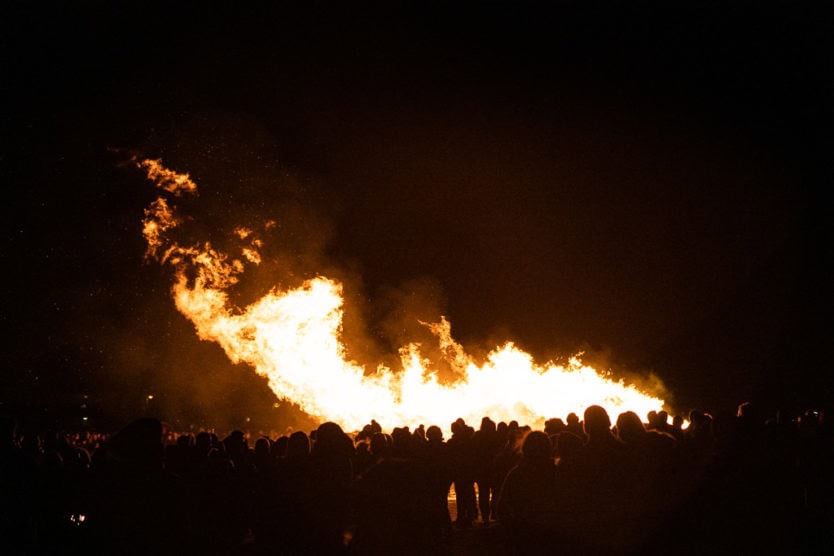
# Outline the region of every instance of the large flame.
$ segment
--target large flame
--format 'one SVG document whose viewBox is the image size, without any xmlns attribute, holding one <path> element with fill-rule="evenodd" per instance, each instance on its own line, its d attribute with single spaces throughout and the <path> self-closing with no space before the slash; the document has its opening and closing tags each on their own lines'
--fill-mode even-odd
<svg viewBox="0 0 834 556">
<path fill-rule="evenodd" d="M 288 399 L 318 419 L 335 421 L 347 430 L 357 430 L 375 418 L 385 428 L 404 425 L 436 424 L 446 429 L 458 416 L 473 424 L 488 415 L 495 420 L 514 420 L 540 426 L 546 418 L 566 416 L 570 411 L 580 413 L 592 403 L 604 406 L 612 416 L 629 409 L 643 415 L 663 407 L 662 400 L 597 372 L 574 356 L 566 367 L 549 363 L 542 365 L 510 342 L 495 348 L 479 366 L 452 337 L 450 323 L 444 318 L 430 326 L 449 365 L 459 373 L 454 384 L 439 383 L 435 363 L 424 358 L 415 342 L 400 349 L 401 370 L 395 371 L 381 364 L 371 372 L 347 358 L 341 335 L 343 315 L 342 284 L 324 277 L 313 277 L 298 288 L 285 291 L 275 289 L 247 307 L 238 307 L 230 302 L 226 289 L 236 283 L 248 264 L 259 264 L 261 242 L 254 231 L 240 227 L 233 231 L 243 244 L 239 258 L 217 250 L 210 244 L 180 246 L 168 233 L 182 222 L 171 205 L 161 196 L 144 212 L 143 229 L 148 245 L 147 255 L 173 267 L 175 274 L 173 293 L 177 309 L 193 322 L 200 339 L 218 342 L 233 363 L 246 363 L 267 380 L 278 399 Z M 197 187 L 187 174 L 179 174 L 163 167 L 160 161 L 135 161 L 158 187 L 175 195 L 197 192 Z"/>
</svg>

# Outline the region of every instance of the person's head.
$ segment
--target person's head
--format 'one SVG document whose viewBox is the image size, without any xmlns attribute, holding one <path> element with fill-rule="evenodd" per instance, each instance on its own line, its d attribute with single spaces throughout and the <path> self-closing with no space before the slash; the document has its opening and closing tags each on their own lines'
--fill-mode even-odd
<svg viewBox="0 0 834 556">
<path fill-rule="evenodd" d="M 193 447 L 195 442 L 193 435 L 189 434 L 184 434 L 177 437 L 176 444 L 177 446 L 184 449 L 188 449 Z"/>
<path fill-rule="evenodd" d="M 627 411 L 619 415 L 617 419 L 616 425 L 618 437 L 623 441 L 627 443 L 633 443 L 638 442 L 644 437 L 645 431 L 644 425 L 637 414 L 632 411 Z"/>
<path fill-rule="evenodd" d="M 582 450 L 583 444 L 583 440 L 577 435 L 568 431 L 562 431 L 557 437 L 557 453 L 561 463 L 568 463 L 574 460 L 575 456 Z"/>
<path fill-rule="evenodd" d="M 265 458 L 269 456 L 270 452 L 271 444 L 268 438 L 262 437 L 256 440 L 254 448 L 255 455 L 261 458 Z"/>
<path fill-rule="evenodd" d="M 242 430 L 233 430 L 223 441 L 226 451 L 234 457 L 239 457 L 246 453 L 248 446 L 248 442 Z"/>
<path fill-rule="evenodd" d="M 435 425 L 431 425 L 426 431 L 426 437 L 429 442 L 443 442 L 443 433 L 441 429 Z"/>
<path fill-rule="evenodd" d="M 294 431 L 288 438 L 286 448 L 286 454 L 288 458 L 306 457 L 310 454 L 311 448 L 310 440 L 307 434 L 302 431 Z"/>
<path fill-rule="evenodd" d="M 545 423 L 545 432 L 552 436 L 560 433 L 565 430 L 566 426 L 564 422 L 561 418 L 554 418 L 548 419 Z"/>
<path fill-rule="evenodd" d="M 610 433 L 611 422 L 608 413 L 603 407 L 596 405 L 592 405 L 587 408 L 584 413 L 584 427 L 586 434 L 590 437 L 603 436 Z"/>
<path fill-rule="evenodd" d="M 289 437 L 285 435 L 280 436 L 282 437 L 277 438 L 275 442 L 272 443 L 272 455 L 277 458 L 286 457 L 287 453 L 288 445 L 289 441 Z M 309 453 L 309 439 L 307 442 L 307 450 Z"/>
<path fill-rule="evenodd" d="M 482 418 L 480 426 L 480 431 L 491 433 L 496 432 L 496 425 L 494 421 L 487 416 Z"/>
<path fill-rule="evenodd" d="M 391 450 L 393 455 L 400 457 L 409 455 L 412 445 L 412 436 L 408 429 L 404 427 L 396 427 L 391 434 Z"/>
<path fill-rule="evenodd" d="M 550 459 L 552 455 L 552 447 L 549 436 L 542 431 L 530 431 L 524 437 L 522 445 L 522 455 L 524 459 L 542 461 Z"/>
<path fill-rule="evenodd" d="M 373 432 L 371 424 L 366 424 L 359 433 L 355 436 L 354 441 L 359 442 L 369 440 Z"/>
<path fill-rule="evenodd" d="M 316 429 L 315 441 L 313 452 L 317 455 L 326 455 L 324 456 L 336 455 L 343 456 L 353 451 L 353 443 L 338 424 L 331 422 L 325 422 Z"/>
</svg>

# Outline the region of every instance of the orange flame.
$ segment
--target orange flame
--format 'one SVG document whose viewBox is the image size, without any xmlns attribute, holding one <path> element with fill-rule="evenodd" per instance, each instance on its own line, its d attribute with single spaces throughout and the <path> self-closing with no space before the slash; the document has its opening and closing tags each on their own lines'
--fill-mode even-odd
<svg viewBox="0 0 834 556">
<path fill-rule="evenodd" d="M 643 415 L 663 407 L 663 400 L 605 376 L 573 357 L 566 367 L 549 363 L 542 365 L 510 342 L 495 348 L 479 366 L 451 336 L 451 325 L 443 316 L 439 323 L 425 323 L 436 336 L 445 360 L 459 375 L 454 384 L 440 384 L 435 363 L 422 357 L 419 344 L 413 343 L 400 349 L 400 373 L 380 364 L 372 373 L 348 358 L 341 337 L 343 317 L 342 284 L 324 277 L 311 278 L 298 288 L 282 291 L 275 289 L 247 307 L 237 307 L 230 302 L 226 289 L 237 282 L 247 263 L 259 264 L 261 242 L 249 228 L 236 228 L 234 234 L 249 243 L 241 249 L 241 261 L 215 249 L 209 244 L 181 247 L 166 234 L 181 222 L 164 198 L 159 198 L 145 211 L 144 234 L 148 243 L 148 255 L 175 268 L 173 294 L 177 309 L 194 323 L 199 338 L 219 343 L 233 363 L 248 363 L 259 375 L 266 377 L 275 396 L 295 402 L 305 411 L 319 419 L 336 421 L 347 430 L 357 430 L 375 418 L 385 428 L 404 425 L 437 424 L 446 429 L 458 416 L 473 424 L 487 414 L 497 420 L 513 420 L 541 426 L 546 418 L 564 416 L 571 412 L 581 413 L 588 405 L 600 404 L 613 416 L 628 409 Z M 171 190 L 170 183 L 186 183 L 156 161 L 143 161 L 138 165 L 146 169 L 148 178 L 167 191 L 196 193 L 196 186 Z M 272 220 L 264 228 L 276 226 Z"/>
<path fill-rule="evenodd" d="M 162 164 L 161 159 L 153 160 L 147 159 L 137 162 L 137 166 L 146 170 L 148 178 L 156 183 L 157 186 L 165 190 L 178 196 L 185 192 L 195 194 L 197 193 L 197 184 L 191 180 L 189 174 L 180 174 L 166 168 Z"/>
</svg>

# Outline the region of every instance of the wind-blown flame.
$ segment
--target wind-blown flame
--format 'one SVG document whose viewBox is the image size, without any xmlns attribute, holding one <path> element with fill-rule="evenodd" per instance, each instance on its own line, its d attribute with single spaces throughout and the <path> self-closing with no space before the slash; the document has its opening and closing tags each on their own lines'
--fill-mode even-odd
<svg viewBox="0 0 834 556">
<path fill-rule="evenodd" d="M 613 417 L 628 409 L 644 415 L 663 406 L 662 400 L 623 383 L 604 376 L 574 357 L 566 367 L 549 363 L 540 365 L 511 342 L 495 348 L 479 366 L 451 336 L 451 324 L 442 316 L 439 323 L 425 323 L 436 336 L 447 364 L 459 374 L 453 384 L 441 384 L 432 362 L 422 356 L 419 344 L 413 343 L 400 349 L 401 371 L 397 372 L 381 364 L 371 372 L 347 358 L 341 335 L 343 316 L 342 284 L 324 277 L 313 277 L 298 288 L 284 291 L 274 289 L 252 304 L 240 309 L 230 302 L 226 289 L 238 282 L 247 264 L 259 264 L 261 241 L 254 230 L 243 228 L 233 230 L 238 239 L 247 242 L 237 259 L 212 247 L 210 243 L 183 247 L 170 238 L 168 233 L 182 221 L 162 196 L 146 210 L 142 228 L 149 246 L 146 255 L 174 268 L 173 296 L 178 310 L 194 323 L 199 338 L 219 343 L 232 362 L 248 364 L 260 375 L 265 377 L 277 398 L 290 400 L 320 420 L 333 420 L 348 430 L 357 430 L 375 418 L 385 428 L 405 425 L 436 424 L 447 430 L 449 424 L 460 416 L 472 424 L 487 415 L 496 420 L 515 420 L 535 425 L 551 417 L 563 417 L 571 412 L 581 413 L 589 404 L 603 405 Z M 175 194 L 198 192 L 187 174 L 178 174 L 161 166 L 160 160 L 136 162 L 158 187 Z M 275 221 L 266 222 L 265 229 L 274 227 Z M 170 184 L 191 185 L 172 189 Z"/>
<path fill-rule="evenodd" d="M 197 184 L 190 178 L 189 174 L 181 174 L 166 168 L 162 165 L 161 159 L 136 161 L 134 156 L 134 162 L 141 168 L 146 170 L 148 178 L 155 182 L 158 187 L 177 196 L 187 193 L 197 194 Z"/>
</svg>

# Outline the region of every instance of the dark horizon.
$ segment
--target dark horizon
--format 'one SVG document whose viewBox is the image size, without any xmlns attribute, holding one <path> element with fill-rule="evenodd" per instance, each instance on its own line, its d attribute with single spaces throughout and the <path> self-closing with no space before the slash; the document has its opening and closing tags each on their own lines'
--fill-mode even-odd
<svg viewBox="0 0 834 556">
<path fill-rule="evenodd" d="M 353 288 L 345 294 L 375 345 L 356 347 L 367 354 L 394 349 L 406 330 L 399 317 L 404 311 L 451 320 L 454 337 L 474 349 L 511 339 L 543 361 L 581 351 L 617 373 L 656 374 L 666 385 L 674 408 L 731 409 L 745 400 L 791 412 L 832 405 L 834 388 L 830 347 L 832 298 L 831 209 L 824 196 L 831 179 L 831 7 L 590 7 L 568 2 L 546 9 L 538 3 L 497 3 L 485 6 L 378 9 L 258 7 L 215 11 L 191 6 L 65 7 L 42 13 L 22 4 L 4 8 L 4 134 L 0 172 L 8 197 L 2 213 L 4 356 L 0 388 L 2 405 L 37 410 L 54 400 L 96 395 L 106 412 L 124 419 L 149 408 L 188 420 L 296 419 L 249 369 L 231 365 L 216 346 L 200 341 L 169 299 L 170 275 L 143 260 L 142 212 L 155 191 L 123 162 L 134 152 L 193 175 L 203 192 L 196 208 L 208 235 L 244 221 L 279 216 L 290 232 L 274 238 L 269 268 L 289 280 L 333 271 Z M 244 296 L 272 285 L 266 269 L 255 276 Z M 157 400 L 155 409 L 142 405 L 148 393 Z"/>
</svg>

